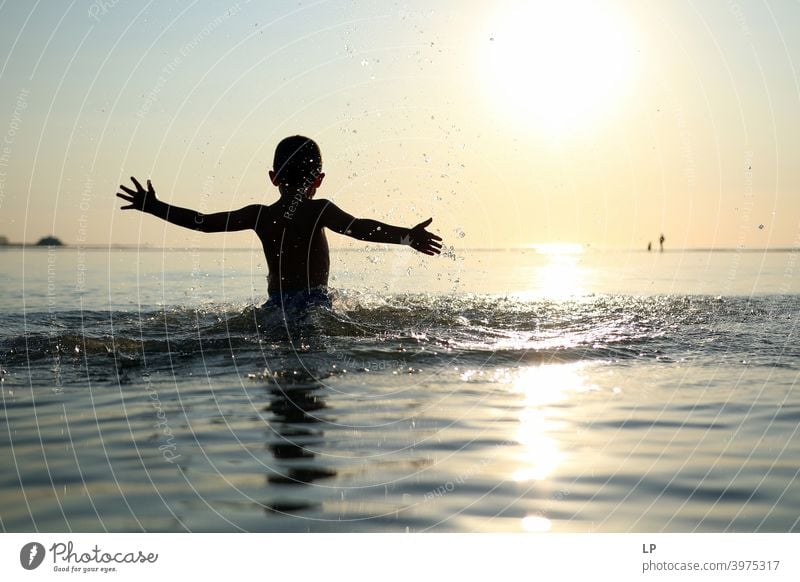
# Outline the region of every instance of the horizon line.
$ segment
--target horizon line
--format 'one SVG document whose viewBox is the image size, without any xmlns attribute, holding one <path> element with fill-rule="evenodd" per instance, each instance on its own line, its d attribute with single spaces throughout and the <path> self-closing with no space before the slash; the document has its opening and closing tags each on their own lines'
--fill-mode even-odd
<svg viewBox="0 0 800 582">
<path fill-rule="evenodd" d="M 245 247 L 233 246 L 224 247 L 214 246 L 207 246 L 197 247 L 181 245 L 155 246 L 149 244 L 119 243 L 108 244 L 96 243 L 87 243 L 52 245 L 43 245 L 35 243 L 10 243 L 0 244 L 0 249 L 22 249 L 107 250 L 143 250 L 147 251 L 168 250 L 218 251 L 222 250 L 235 251 L 248 251 L 261 250 L 260 246 Z M 800 246 L 750 247 L 738 247 L 728 246 L 710 247 L 706 246 L 675 248 L 649 251 L 645 248 L 607 247 L 597 247 L 576 244 L 580 249 L 579 253 L 588 252 L 636 252 L 658 254 L 666 253 L 705 252 L 800 252 Z M 454 247 L 460 250 L 469 251 L 523 251 L 540 252 L 535 245 L 521 245 L 517 246 L 483 247 Z M 331 246 L 330 250 L 358 252 L 388 251 L 392 248 L 381 245 L 361 248 L 355 248 L 343 246 Z"/>
</svg>

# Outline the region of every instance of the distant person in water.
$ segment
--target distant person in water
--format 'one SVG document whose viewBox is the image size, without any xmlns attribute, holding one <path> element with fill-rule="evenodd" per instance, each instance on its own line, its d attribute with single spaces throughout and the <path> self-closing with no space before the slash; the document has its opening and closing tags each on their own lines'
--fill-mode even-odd
<svg viewBox="0 0 800 582">
<path fill-rule="evenodd" d="M 660 248 L 660 252 L 663 252 L 664 248 L 664 246 L 665 238 L 663 234 L 661 234 L 659 240 Z"/>
<path fill-rule="evenodd" d="M 312 304 L 331 306 L 327 290 L 330 262 L 325 228 L 363 241 L 408 245 L 425 255 L 438 255 L 441 249 L 440 237 L 427 231 L 431 218 L 411 228 L 398 227 L 373 220 L 354 217 L 327 200 L 314 197 L 324 178 L 320 149 L 313 140 L 300 136 L 292 136 L 282 140 L 276 147 L 270 181 L 279 189 L 280 199 L 269 205 L 254 204 L 234 211 L 205 214 L 192 210 L 170 205 L 158 199 L 149 179 L 145 190 L 135 178 L 131 177 L 135 190 L 122 185 L 117 196 L 130 204 L 120 208 L 139 210 L 185 228 L 203 232 L 229 232 L 253 229 L 260 239 L 268 266 L 268 305 L 303 307 Z"/>
<path fill-rule="evenodd" d="M 648 252 L 651 252 L 652 248 L 652 242 L 648 242 L 647 249 Z"/>
</svg>

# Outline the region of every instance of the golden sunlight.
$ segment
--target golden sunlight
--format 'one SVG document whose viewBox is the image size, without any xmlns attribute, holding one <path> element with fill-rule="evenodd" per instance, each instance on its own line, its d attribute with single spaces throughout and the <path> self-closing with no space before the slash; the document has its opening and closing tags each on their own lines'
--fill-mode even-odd
<svg viewBox="0 0 800 582">
<path fill-rule="evenodd" d="M 534 297 L 563 298 L 584 295 L 588 292 L 588 281 L 590 270 L 579 263 L 584 250 L 582 245 L 571 243 L 538 243 L 530 246 L 543 256 L 546 262 L 534 269 L 531 283 L 535 286 L 525 295 Z"/>
<path fill-rule="evenodd" d="M 496 108 L 510 116 L 515 124 L 528 123 L 554 137 L 562 136 L 590 126 L 620 101 L 633 74 L 633 46 L 630 29 L 623 16 L 608 5 L 584 0 L 564 0 L 559 2 L 539 1 L 518 3 L 498 17 L 489 48 L 484 52 L 480 63 L 483 81 Z"/>
<path fill-rule="evenodd" d="M 582 364 L 550 364 L 522 369 L 514 384 L 514 391 L 523 395 L 525 406 L 521 414 L 516 440 L 526 448 L 521 460 L 521 464 L 511 477 L 517 481 L 541 480 L 547 478 L 561 462 L 564 457 L 551 433 L 557 428 L 558 421 L 553 415 L 552 406 L 560 403 L 572 394 L 592 390 L 592 386 L 586 384 L 581 374 Z"/>
<path fill-rule="evenodd" d="M 528 246 L 538 252 L 538 253 L 550 256 L 561 255 L 569 255 L 580 254 L 584 252 L 584 248 L 582 245 L 575 243 L 568 243 L 555 242 L 551 243 L 535 243 Z"/>
</svg>

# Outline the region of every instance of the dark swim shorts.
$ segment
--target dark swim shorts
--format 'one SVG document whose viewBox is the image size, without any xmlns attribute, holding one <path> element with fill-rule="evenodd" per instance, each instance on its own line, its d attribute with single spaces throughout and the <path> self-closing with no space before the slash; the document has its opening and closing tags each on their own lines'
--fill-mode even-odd
<svg viewBox="0 0 800 582">
<path fill-rule="evenodd" d="M 285 311 L 297 311 L 304 310 L 310 307 L 315 306 L 325 307 L 329 309 L 332 307 L 331 299 L 327 288 L 323 287 L 318 287 L 299 291 L 286 293 L 271 293 L 263 308 L 281 308 Z"/>
</svg>

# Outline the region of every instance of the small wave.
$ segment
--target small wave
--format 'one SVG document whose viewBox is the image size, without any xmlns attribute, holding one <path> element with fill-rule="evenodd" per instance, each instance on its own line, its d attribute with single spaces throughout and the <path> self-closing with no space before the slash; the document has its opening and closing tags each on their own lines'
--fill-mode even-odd
<svg viewBox="0 0 800 582">
<path fill-rule="evenodd" d="M 56 358 L 61 361 L 115 367 L 136 367 L 145 356 L 152 365 L 175 365 L 175 356 L 187 365 L 225 359 L 285 361 L 287 369 L 296 367 L 297 359 L 316 358 L 323 369 L 344 356 L 352 369 L 371 368 L 357 364 L 379 361 L 401 361 L 413 366 L 449 365 L 453 362 L 506 365 L 589 360 L 623 361 L 643 358 L 664 363 L 677 362 L 684 358 L 718 360 L 721 356 L 744 363 L 773 355 L 789 362 L 796 349 L 787 342 L 800 305 L 797 297 L 748 298 L 600 296 L 562 301 L 474 295 L 434 296 L 423 294 L 380 295 L 341 290 L 334 297 L 334 309 L 317 308 L 299 317 L 286 317 L 278 310 L 269 311 L 257 306 L 225 304 L 200 308 L 173 307 L 123 311 L 69 311 L 2 315 L 4 335 L 0 340 L 0 363 L 7 367 Z"/>
</svg>

